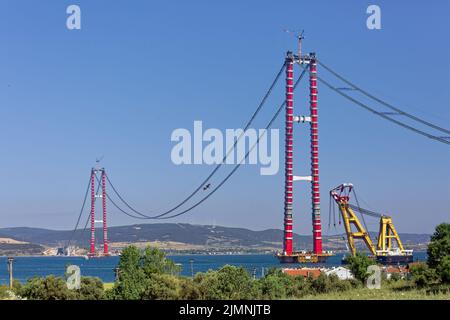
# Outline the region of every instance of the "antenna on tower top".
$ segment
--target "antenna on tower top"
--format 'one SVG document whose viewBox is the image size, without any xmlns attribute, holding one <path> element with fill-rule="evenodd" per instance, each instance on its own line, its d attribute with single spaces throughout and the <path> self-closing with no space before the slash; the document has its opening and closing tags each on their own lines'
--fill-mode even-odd
<svg viewBox="0 0 450 320">
<path fill-rule="evenodd" d="M 297 38 L 297 51 L 299 62 L 301 62 L 302 56 L 302 41 L 305 37 L 304 36 L 304 30 L 298 31 L 300 30 L 295 31 L 286 29 L 283 31 Z"/>
</svg>

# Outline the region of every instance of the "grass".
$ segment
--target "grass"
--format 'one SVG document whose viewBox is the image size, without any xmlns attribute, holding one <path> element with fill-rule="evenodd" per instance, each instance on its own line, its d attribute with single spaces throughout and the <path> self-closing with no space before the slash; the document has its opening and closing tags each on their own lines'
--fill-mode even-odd
<svg viewBox="0 0 450 320">
<path fill-rule="evenodd" d="M 113 288 L 114 284 L 115 283 L 105 283 L 103 284 L 104 290 L 109 290 Z"/>
<path fill-rule="evenodd" d="M 305 296 L 303 299 L 310 300 L 450 300 L 450 291 L 435 293 L 430 293 L 425 289 L 420 289 L 412 286 L 408 283 L 404 281 L 399 281 L 394 283 L 383 283 L 380 289 L 358 288 L 343 292 L 335 292 L 323 294 Z"/>
</svg>

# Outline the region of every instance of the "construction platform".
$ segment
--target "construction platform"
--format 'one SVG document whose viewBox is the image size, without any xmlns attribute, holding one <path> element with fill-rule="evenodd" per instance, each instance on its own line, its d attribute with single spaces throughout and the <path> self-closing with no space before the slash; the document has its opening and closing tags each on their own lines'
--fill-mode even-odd
<svg viewBox="0 0 450 320">
<path fill-rule="evenodd" d="M 277 253 L 276 256 L 280 262 L 281 263 L 322 263 L 326 262 L 329 257 L 333 256 L 335 255 L 331 252 L 325 252 L 318 254 L 311 252 L 307 252 L 301 251 L 303 252 L 293 252 L 292 254 L 288 255 L 281 253 Z"/>
</svg>

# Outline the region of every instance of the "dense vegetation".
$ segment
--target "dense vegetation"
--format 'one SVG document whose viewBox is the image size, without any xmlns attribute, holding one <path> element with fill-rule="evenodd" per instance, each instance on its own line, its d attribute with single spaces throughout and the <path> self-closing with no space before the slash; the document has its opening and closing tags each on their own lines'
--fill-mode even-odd
<svg viewBox="0 0 450 320">
<path fill-rule="evenodd" d="M 159 250 L 150 248 L 141 251 L 137 247 L 131 246 L 123 250 L 119 263 L 119 277 L 110 289 L 105 290 L 103 284 L 99 279 L 82 277 L 80 290 L 69 290 L 64 279 L 59 277 L 33 278 L 23 285 L 15 283 L 13 291 L 17 296 L 28 299 L 58 300 L 79 299 L 111 299 L 115 300 L 132 299 L 268 299 L 295 299 L 317 297 L 329 297 L 338 299 L 343 296 L 355 296 L 367 294 L 368 290 L 363 285 L 368 276 L 367 267 L 374 263 L 363 254 L 348 259 L 349 267 L 356 279 L 351 280 L 340 280 L 335 276 L 327 276 L 323 274 L 316 278 L 293 277 L 282 273 L 280 269 L 271 269 L 262 279 L 254 279 L 244 268 L 227 265 L 216 271 L 211 270 L 204 273 L 198 273 L 192 278 L 179 276 L 180 269 Z M 393 276 L 390 280 L 383 279 L 384 294 L 390 296 L 396 292 L 406 292 L 420 289 L 429 294 L 448 294 L 450 269 L 450 224 L 441 224 L 436 229 L 428 248 L 428 263 L 416 264 L 411 270 L 412 278 L 408 280 Z M 0 299 L 7 297 L 7 288 L 0 288 Z"/>
<path fill-rule="evenodd" d="M 427 263 L 422 263 L 412 266 L 411 273 L 416 285 L 420 287 L 427 287 L 438 288 L 442 287 L 446 288 L 450 283 L 450 224 L 444 223 L 437 226 L 429 244 L 427 252 L 428 256 Z"/>
<path fill-rule="evenodd" d="M 179 271 L 172 261 L 168 260 L 161 251 L 149 248 L 142 252 L 132 246 L 125 249 L 122 253 L 119 265 L 120 270 L 119 279 L 115 282 L 114 287 L 106 292 L 105 297 L 111 299 L 254 299 L 275 299 L 298 298 L 304 295 L 313 293 L 346 290 L 358 285 L 356 282 L 346 281 L 340 281 L 335 277 L 328 277 L 323 275 L 317 279 L 298 277 L 291 277 L 273 268 L 263 279 L 255 280 L 244 268 L 227 265 L 216 271 L 210 271 L 203 273 L 198 273 L 192 278 L 181 277 L 177 275 Z"/>
</svg>

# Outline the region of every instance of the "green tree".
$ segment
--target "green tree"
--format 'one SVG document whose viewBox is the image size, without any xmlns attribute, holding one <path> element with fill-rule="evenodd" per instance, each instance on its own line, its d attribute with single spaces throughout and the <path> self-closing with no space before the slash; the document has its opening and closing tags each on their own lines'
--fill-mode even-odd
<svg viewBox="0 0 450 320">
<path fill-rule="evenodd" d="M 152 274 L 178 274 L 180 271 L 180 267 L 175 264 L 172 260 L 167 259 L 165 253 L 159 249 L 147 247 L 144 251 L 142 258 L 142 266 L 145 273 L 148 276 Z"/>
<path fill-rule="evenodd" d="M 346 261 L 348 264 L 348 266 L 354 277 L 364 283 L 370 275 L 367 271 L 368 267 L 371 265 L 376 265 L 375 261 L 371 260 L 367 255 L 357 252 L 355 256 L 348 256 L 346 257 Z"/>
<path fill-rule="evenodd" d="M 315 293 L 319 293 L 319 294 L 323 293 L 327 293 L 331 291 L 334 287 L 334 283 L 340 280 L 335 275 L 328 277 L 325 273 L 321 273 L 317 278 L 312 280 L 312 284 L 311 287 L 313 289 Z"/>
<path fill-rule="evenodd" d="M 145 299 L 164 299 L 164 297 L 174 297 L 179 291 L 176 283 L 171 280 L 176 278 L 162 277 L 156 275 L 174 275 L 179 273 L 180 269 L 174 262 L 166 258 L 165 253 L 158 249 L 147 247 L 143 252 L 134 246 L 129 246 L 122 251 L 119 262 L 119 274 L 118 281 L 116 281 L 112 290 L 107 293 L 107 297 L 115 299 L 124 299 L 128 300 Z"/>
<path fill-rule="evenodd" d="M 298 277 L 294 277 L 283 273 L 281 269 L 277 268 L 271 268 L 265 276 L 264 278 L 259 279 L 257 283 L 257 287 L 259 294 L 262 299 L 283 299 L 300 297 L 306 294 L 309 290 L 309 284 L 307 284 L 303 276 Z"/>
<path fill-rule="evenodd" d="M 258 281 L 256 287 L 259 294 L 259 298 L 269 300 L 284 299 L 287 297 L 286 288 L 280 279 L 277 275 L 268 275 Z"/>
<path fill-rule="evenodd" d="M 9 298 L 10 294 L 9 296 L 9 290 L 8 286 L 4 285 L 1 285 L 0 288 L 0 300 L 3 300 Z"/>
<path fill-rule="evenodd" d="M 76 295 L 75 291 L 69 290 L 66 283 L 64 279 L 52 275 L 45 278 L 37 278 L 37 277 L 29 279 L 26 284 L 21 287 L 19 295 L 22 297 L 33 300 L 69 300 L 76 299 Z"/>
<path fill-rule="evenodd" d="M 130 246 L 122 250 L 118 266 L 119 268 L 119 276 L 117 281 L 116 281 L 112 290 L 108 295 L 110 298 L 115 299 L 136 300 L 141 298 L 141 296 L 145 289 L 145 284 L 146 276 L 141 264 L 141 252 L 136 246 Z"/>
<path fill-rule="evenodd" d="M 417 286 L 420 287 L 425 287 L 435 282 L 438 277 L 436 273 L 435 269 L 430 268 L 426 263 L 416 263 L 418 264 L 411 265 L 410 270 L 411 276 L 412 274 L 412 279 Z"/>
<path fill-rule="evenodd" d="M 218 286 L 218 278 L 217 271 L 209 270 L 204 273 L 197 273 L 194 278 L 193 282 L 195 286 L 198 290 L 200 299 L 209 300 L 214 300 L 221 299 L 221 296 L 219 292 Z"/>
<path fill-rule="evenodd" d="M 444 257 L 439 265 L 438 270 L 438 272 L 441 278 L 442 282 L 446 283 L 450 283 L 450 255 L 446 255 L 448 256 Z"/>
<path fill-rule="evenodd" d="M 142 299 L 151 300 L 174 300 L 178 299 L 179 295 L 179 288 L 180 288 L 178 280 L 176 277 L 171 275 L 154 273 L 150 275 L 146 282 L 145 290 L 142 295 Z"/>
<path fill-rule="evenodd" d="M 194 281 L 197 285 L 202 299 L 209 299 L 213 300 L 218 299 L 228 300 L 229 299 L 252 299 L 256 294 L 253 280 L 249 273 L 242 267 L 238 267 L 227 265 L 216 271 L 209 271 L 203 274 L 197 274 L 194 279 Z"/>
<path fill-rule="evenodd" d="M 184 277 L 179 279 L 179 286 L 180 284 L 179 292 L 178 297 L 179 295 L 179 299 L 186 300 L 196 300 L 201 299 L 201 294 L 199 289 L 196 283 L 190 278 L 184 278 Z"/>
<path fill-rule="evenodd" d="M 440 278 L 442 282 L 450 282 L 449 273 L 450 275 L 450 223 L 442 223 L 436 227 L 435 231 L 430 240 L 427 251 L 428 257 L 427 262 L 429 267 L 436 270 L 436 273 Z"/>
<path fill-rule="evenodd" d="M 14 279 L 13 282 L 13 287 L 12 289 L 14 293 L 18 295 L 22 287 L 22 285 L 20 281 L 16 279 Z"/>
<path fill-rule="evenodd" d="M 103 283 L 99 278 L 89 277 L 81 277 L 80 289 L 76 290 L 76 294 L 77 294 L 76 298 L 80 300 L 100 300 L 105 298 Z"/>
</svg>

